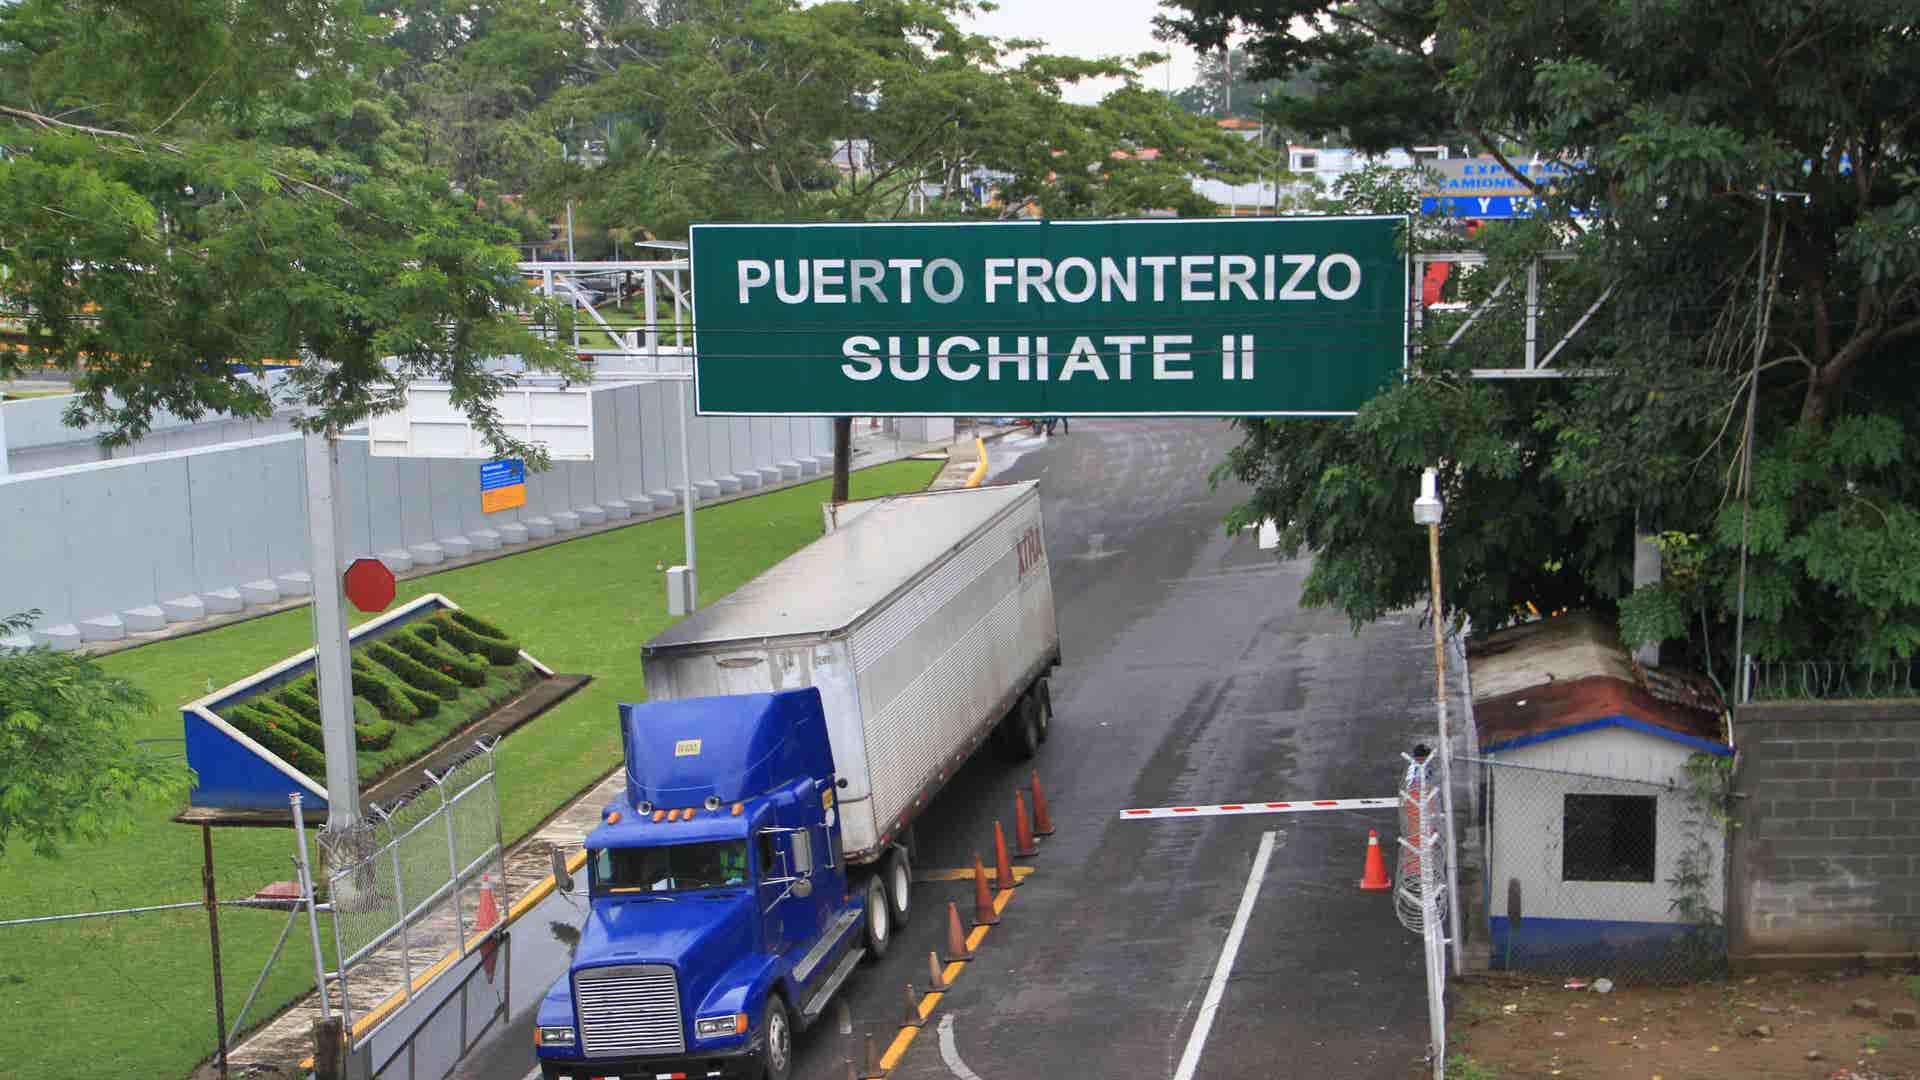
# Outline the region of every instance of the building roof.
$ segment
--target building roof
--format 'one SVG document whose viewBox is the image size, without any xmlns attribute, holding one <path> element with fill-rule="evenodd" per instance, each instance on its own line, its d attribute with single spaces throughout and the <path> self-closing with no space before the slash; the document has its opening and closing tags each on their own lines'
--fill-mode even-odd
<svg viewBox="0 0 1920 1080">
<path fill-rule="evenodd" d="M 1632 660 L 1608 622 L 1589 613 L 1577 613 L 1500 630 L 1469 646 L 1474 721 L 1482 753 L 1493 753 L 1609 727 L 1624 727 L 1724 756 L 1732 751 L 1722 740 L 1721 704 L 1708 681 L 1683 673 L 1641 669 Z"/>
</svg>

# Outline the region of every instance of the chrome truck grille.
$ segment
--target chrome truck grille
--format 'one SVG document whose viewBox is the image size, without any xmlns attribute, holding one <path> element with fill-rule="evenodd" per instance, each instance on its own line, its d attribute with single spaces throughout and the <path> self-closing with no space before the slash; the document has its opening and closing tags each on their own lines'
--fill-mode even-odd
<svg viewBox="0 0 1920 1080">
<path fill-rule="evenodd" d="M 578 971 L 574 977 L 574 991 L 585 1054 L 594 1057 L 683 1053 L 685 1047 L 676 975 L 670 966 L 649 964 L 600 967 Z"/>
</svg>

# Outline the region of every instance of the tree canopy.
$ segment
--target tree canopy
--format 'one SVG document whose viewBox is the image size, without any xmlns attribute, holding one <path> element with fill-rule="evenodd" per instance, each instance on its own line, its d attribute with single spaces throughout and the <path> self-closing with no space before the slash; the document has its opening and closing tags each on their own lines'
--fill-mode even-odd
<svg viewBox="0 0 1920 1080">
<path fill-rule="evenodd" d="M 398 391 L 416 377 L 445 381 L 476 424 L 503 451 L 525 451 L 501 430 L 490 402 L 506 382 L 489 361 L 516 354 L 533 367 L 570 370 L 571 358 L 533 332 L 518 314 L 535 304 L 515 271 L 509 232 L 483 219 L 443 172 L 424 165 L 400 99 L 379 78 L 405 61 L 384 39 L 390 25 L 350 0 L 189 0 L 159 8 L 94 0 L 22 0 L 0 9 L 0 116 L 10 122 L 0 174 L 0 257 L 13 303 L 24 303 L 24 352 L 0 352 L 0 374 L 35 361 L 70 370 L 78 393 L 68 421 L 105 423 L 114 442 L 138 438 L 157 408 L 191 418 L 210 412 L 252 417 L 293 405 L 310 428 L 345 428 L 398 403 Z M 244 375 L 273 362 L 296 363 L 278 404 Z"/>
<path fill-rule="evenodd" d="M 178 754 L 164 755 L 134 743 L 129 736 L 130 723 L 152 711 L 152 703 L 138 689 L 85 658 L 39 650 L 0 649 L 0 859 L 12 845 L 23 845 L 44 857 L 56 855 L 65 843 L 103 838 L 125 830 L 132 824 L 134 803 L 142 799 L 177 796 L 187 789 L 192 775 Z M 26 630 L 35 612 L 0 618 L 0 633 Z"/>
<path fill-rule="evenodd" d="M 1273 517 L 1319 555 L 1308 594 L 1363 621 L 1423 598 L 1424 551 L 1406 516 L 1421 466 L 1441 464 L 1449 498 L 1443 558 L 1455 611 L 1490 629 L 1526 609 L 1619 605 L 1628 638 L 1672 642 L 1725 677 L 1730 673 L 1743 534 L 1751 550 L 1745 607 L 1747 651 L 1764 657 L 1878 660 L 1913 655 L 1920 641 L 1920 489 L 1913 478 L 1916 348 L 1920 341 L 1920 31 L 1912 6 L 1888 0 L 1801 4 L 1653 5 L 1593 0 L 1544 7 L 1519 1 L 1473 4 L 1180 1 L 1172 25 L 1202 47 L 1247 32 L 1256 76 L 1279 78 L 1316 66 L 1321 94 L 1276 106 L 1294 122 L 1372 149 L 1462 131 L 1496 165 L 1534 154 L 1572 169 L 1569 179 L 1537 190 L 1545 205 L 1534 221 L 1484 228 L 1475 241 L 1494 261 L 1461 284 L 1463 300 L 1481 297 L 1538 251 L 1576 252 L 1547 287 L 1549 315 L 1562 330 L 1607 289 L 1611 295 L 1556 365 L 1583 373 L 1560 381 L 1476 382 L 1466 373 L 1515 352 L 1515 289 L 1452 350 L 1441 347 L 1460 323 L 1438 318 L 1410 379 L 1382 394 L 1349 424 L 1251 422 L 1228 468 L 1257 487 L 1243 515 Z M 1630 595 L 1630 539 L 1636 527 L 1661 537 L 1668 556 L 1666 580 Z M 1746 392 L 1757 378 L 1755 439 L 1745 439 Z M 1744 452 L 1752 448 L 1751 498 L 1743 498 Z"/>
</svg>

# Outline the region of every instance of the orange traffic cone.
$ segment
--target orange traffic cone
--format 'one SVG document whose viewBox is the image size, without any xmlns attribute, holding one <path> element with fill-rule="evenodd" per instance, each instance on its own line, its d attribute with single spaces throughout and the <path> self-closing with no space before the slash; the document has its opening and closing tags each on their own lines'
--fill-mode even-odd
<svg viewBox="0 0 1920 1080">
<path fill-rule="evenodd" d="M 1004 830 L 1000 822 L 996 821 L 994 826 L 995 834 L 996 869 L 996 890 L 1006 890 L 1015 887 L 1017 882 L 1013 873 L 1004 836 Z"/>
<path fill-rule="evenodd" d="M 1037 770 L 1032 776 L 1034 831 L 1037 836 L 1051 836 L 1055 831 L 1051 819 L 1047 803 Z"/>
<path fill-rule="evenodd" d="M 498 906 L 488 875 L 483 874 L 480 886 L 475 919 L 475 933 L 485 934 L 500 922 Z M 498 939 L 494 938 L 482 943 L 482 963 L 488 983 L 493 981 L 497 961 Z"/>
<path fill-rule="evenodd" d="M 975 905 L 974 924 L 979 925 L 997 925 L 1000 920 L 994 909 L 988 890 L 986 873 L 980 856 L 976 852 L 974 864 L 974 901 Z"/>
<path fill-rule="evenodd" d="M 905 1010 L 902 1023 L 902 1027 L 919 1028 L 925 1024 L 920 1009 L 920 998 L 915 992 L 913 984 L 909 982 L 905 987 Z"/>
<path fill-rule="evenodd" d="M 929 951 L 929 992 L 942 992 L 947 988 L 943 978 L 943 969 L 935 952 Z"/>
<path fill-rule="evenodd" d="M 1016 814 L 1015 819 L 1016 830 L 1017 855 L 1024 858 L 1036 857 L 1039 852 L 1034 837 L 1023 795 L 1016 790 L 1015 799 Z"/>
<path fill-rule="evenodd" d="M 947 961 L 952 962 L 968 961 L 972 959 L 972 955 L 966 944 L 966 940 L 956 905 L 950 900 L 947 948 Z"/>
<path fill-rule="evenodd" d="M 479 892 L 475 922 L 475 932 L 483 932 L 490 929 L 499 922 L 499 913 L 496 899 L 490 881 L 490 875 L 483 874 Z"/>
<path fill-rule="evenodd" d="M 1358 886 L 1363 890 L 1386 890 L 1391 888 L 1391 882 L 1387 874 L 1379 844 L 1377 831 L 1369 829 L 1364 875 Z"/>
</svg>

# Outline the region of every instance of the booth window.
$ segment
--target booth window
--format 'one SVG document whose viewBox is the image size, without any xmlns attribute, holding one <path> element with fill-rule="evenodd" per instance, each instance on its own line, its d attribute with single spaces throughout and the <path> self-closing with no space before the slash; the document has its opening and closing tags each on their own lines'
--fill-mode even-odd
<svg viewBox="0 0 1920 1080">
<path fill-rule="evenodd" d="M 1656 798 L 1649 796 L 1566 794 L 1564 808 L 1563 881 L 1650 882 L 1655 881 Z"/>
</svg>

